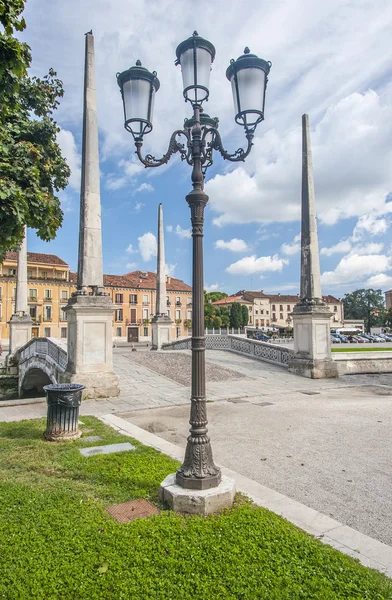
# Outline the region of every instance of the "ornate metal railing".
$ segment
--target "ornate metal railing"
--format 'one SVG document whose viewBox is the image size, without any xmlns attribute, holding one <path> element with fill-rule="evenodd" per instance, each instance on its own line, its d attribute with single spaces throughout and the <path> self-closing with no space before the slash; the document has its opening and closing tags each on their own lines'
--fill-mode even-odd
<svg viewBox="0 0 392 600">
<path fill-rule="evenodd" d="M 226 336 L 218 335 L 208 335 L 206 338 L 206 349 L 219 350 L 226 350 L 242 354 L 256 359 L 288 367 L 291 358 L 294 354 L 294 351 L 286 347 L 280 347 L 268 342 L 264 342 L 231 335 Z M 163 350 L 191 350 L 191 338 L 185 338 L 163 346 Z"/>
<path fill-rule="evenodd" d="M 20 364 L 34 356 L 39 356 L 47 358 L 51 362 L 55 364 L 61 371 L 65 371 L 67 364 L 67 353 L 62 344 L 59 340 L 55 340 L 51 338 L 34 338 L 15 353 L 15 361 Z"/>
</svg>

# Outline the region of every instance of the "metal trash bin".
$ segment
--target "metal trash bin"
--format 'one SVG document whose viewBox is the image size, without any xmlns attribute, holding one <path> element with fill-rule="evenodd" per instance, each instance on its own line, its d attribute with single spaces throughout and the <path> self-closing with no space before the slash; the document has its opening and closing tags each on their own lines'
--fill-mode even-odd
<svg viewBox="0 0 392 600">
<path fill-rule="evenodd" d="M 44 435 L 45 439 L 51 441 L 62 441 L 78 439 L 82 434 L 78 429 L 79 408 L 82 400 L 82 393 L 85 388 L 83 384 L 52 384 L 43 387 L 47 395 L 47 426 Z"/>
</svg>

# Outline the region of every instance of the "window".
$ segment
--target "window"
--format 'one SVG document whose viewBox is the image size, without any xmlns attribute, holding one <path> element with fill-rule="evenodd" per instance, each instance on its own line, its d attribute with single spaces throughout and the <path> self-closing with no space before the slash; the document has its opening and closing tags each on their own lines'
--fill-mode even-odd
<svg viewBox="0 0 392 600">
<path fill-rule="evenodd" d="M 2 304 L 0 304 L 0 321 L 2 318 Z"/>
<path fill-rule="evenodd" d="M 181 318 L 181 312 L 180 310 L 176 310 L 176 320 L 182 319 Z"/>
<path fill-rule="evenodd" d="M 33 273 L 32 269 L 28 269 L 27 271 L 27 275 L 29 279 L 30 278 L 33 277 Z"/>
<path fill-rule="evenodd" d="M 135 324 L 137 321 L 137 312 L 136 308 L 131 308 L 130 311 L 130 320 L 131 324 Z"/>
<path fill-rule="evenodd" d="M 115 303 L 118 304 L 122 304 L 123 302 L 123 294 L 121 293 L 116 293 L 115 296 Z"/>
<path fill-rule="evenodd" d="M 167 315 L 170 319 L 171 314 L 170 316 L 170 309 L 168 309 L 167 311 Z"/>
<path fill-rule="evenodd" d="M 44 299 L 47 300 L 51 300 L 52 298 L 52 290 L 50 289 L 45 289 L 44 294 Z"/>
<path fill-rule="evenodd" d="M 115 312 L 115 320 L 116 322 L 120 322 L 123 321 L 123 309 L 116 309 Z"/>
<path fill-rule="evenodd" d="M 67 327 L 61 327 L 61 338 L 67 338 Z"/>
<path fill-rule="evenodd" d="M 143 303 L 144 305 L 149 304 L 148 297 L 148 295 L 143 295 Z"/>
<path fill-rule="evenodd" d="M 16 275 L 16 268 L 9 268 L 9 275 L 14 276 Z"/>
<path fill-rule="evenodd" d="M 258 314 L 258 310 L 255 310 L 255 314 Z"/>
<path fill-rule="evenodd" d="M 176 297 L 176 305 L 179 306 L 181 305 L 181 299 L 180 297 Z"/>
<path fill-rule="evenodd" d="M 47 278 L 47 273 L 46 271 L 42 271 L 41 273 L 41 277 L 43 278 Z"/>
<path fill-rule="evenodd" d="M 65 312 L 63 308 L 61 308 L 60 311 L 60 320 L 63 321 L 67 321 L 67 315 L 66 310 Z"/>
<path fill-rule="evenodd" d="M 167 306 L 170 306 L 171 302 L 170 301 L 170 297 L 168 296 L 166 297 L 167 301 Z"/>
<path fill-rule="evenodd" d="M 177 338 L 180 337 L 181 331 L 180 327 L 176 327 L 176 336 Z"/>
<path fill-rule="evenodd" d="M 264 314 L 264 310 L 260 310 L 260 314 Z"/>
<path fill-rule="evenodd" d="M 143 320 L 149 319 L 148 318 L 148 309 L 143 309 L 143 318 L 142 316 Z"/>
<path fill-rule="evenodd" d="M 2 297 L 2 288 L 0 285 L 0 300 Z"/>
<path fill-rule="evenodd" d="M 129 296 L 129 300 L 131 304 L 137 304 L 137 295 L 135 294 L 130 294 Z"/>
<path fill-rule="evenodd" d="M 272 321 L 276 321 L 276 313 L 272 313 Z"/>
<path fill-rule="evenodd" d="M 283 311 L 283 305 L 280 305 L 280 311 Z"/>
<path fill-rule="evenodd" d="M 287 311 L 290 312 L 291 310 L 291 306 L 289 305 L 287 305 Z"/>
<path fill-rule="evenodd" d="M 192 312 L 193 311 L 189 310 L 187 312 L 187 320 L 191 320 L 192 318 Z"/>
<path fill-rule="evenodd" d="M 334 312 L 337 312 L 337 308 L 339 307 L 335 306 L 334 307 Z"/>
<path fill-rule="evenodd" d="M 252 311 L 252 307 L 250 306 L 249 308 L 249 312 L 251 312 Z"/>
<path fill-rule="evenodd" d="M 275 311 L 276 309 L 275 305 L 272 305 L 272 311 Z"/>
<path fill-rule="evenodd" d="M 148 327 L 144 327 L 143 330 L 143 334 L 146 338 L 148 335 Z"/>
<path fill-rule="evenodd" d="M 28 296 L 29 301 L 36 301 L 38 296 L 38 292 L 37 289 L 31 288 L 29 290 L 29 298 Z"/>
<path fill-rule="evenodd" d="M 60 271 L 56 272 L 56 278 L 59 279 L 65 279 L 66 277 L 66 272 L 64 271 Z"/>
<path fill-rule="evenodd" d="M 49 304 L 48 306 L 45 306 L 45 320 L 47 321 L 51 321 L 52 317 L 52 308 Z M 46 337 L 48 337 L 47 335 Z"/>
<path fill-rule="evenodd" d="M 16 298 L 16 287 L 14 287 L 12 291 L 12 299 L 15 300 Z"/>
<path fill-rule="evenodd" d="M 187 304 L 191 304 L 192 303 L 192 299 L 193 298 L 189 297 L 187 299 Z"/>
<path fill-rule="evenodd" d="M 282 320 L 284 318 L 283 313 L 280 313 L 280 319 Z"/>
<path fill-rule="evenodd" d="M 68 290 L 62 290 L 61 293 L 61 300 L 63 301 L 68 300 Z"/>
<path fill-rule="evenodd" d="M 50 337 L 51 335 L 51 328 L 49 327 L 45 327 L 44 330 L 44 337 Z"/>
<path fill-rule="evenodd" d="M 31 318 L 35 320 L 36 318 L 37 320 L 37 306 L 35 305 L 29 307 L 29 310 Z"/>
<path fill-rule="evenodd" d="M 120 327 L 116 327 L 116 335 L 117 337 L 121 337 L 122 335 L 122 328 Z"/>
<path fill-rule="evenodd" d="M 255 322 L 256 327 L 260 326 L 259 325 L 259 321 L 257 318 Z"/>
<path fill-rule="evenodd" d="M 265 322 L 264 319 L 261 319 L 260 321 L 260 325 L 263 326 L 264 326 Z"/>
</svg>

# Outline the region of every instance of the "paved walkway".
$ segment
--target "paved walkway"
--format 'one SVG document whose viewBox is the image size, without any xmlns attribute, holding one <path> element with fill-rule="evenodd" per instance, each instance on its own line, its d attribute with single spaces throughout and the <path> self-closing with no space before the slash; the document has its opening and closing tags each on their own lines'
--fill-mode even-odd
<svg viewBox="0 0 392 600">
<path fill-rule="evenodd" d="M 392 544 L 392 488 L 391 467 L 392 445 L 392 375 L 347 376 L 338 380 L 310 380 L 292 375 L 286 369 L 229 352 L 207 351 L 207 360 L 217 367 L 222 366 L 246 375 L 246 379 L 207 382 L 210 429 L 215 459 L 221 464 L 386 543 Z M 134 354 L 127 348 L 119 348 L 114 351 L 115 368 L 121 379 L 121 396 L 115 399 L 89 400 L 82 403 L 81 414 L 99 415 L 117 413 L 138 425 L 184 448 L 188 425 L 190 389 L 148 368 L 150 352 L 146 351 L 144 364 L 138 364 L 142 350 L 138 351 L 138 363 L 131 359 Z M 42 403 L 13 406 L 0 405 L 0 422 L 46 416 L 46 404 Z M 171 355 L 175 366 L 178 351 Z"/>
</svg>

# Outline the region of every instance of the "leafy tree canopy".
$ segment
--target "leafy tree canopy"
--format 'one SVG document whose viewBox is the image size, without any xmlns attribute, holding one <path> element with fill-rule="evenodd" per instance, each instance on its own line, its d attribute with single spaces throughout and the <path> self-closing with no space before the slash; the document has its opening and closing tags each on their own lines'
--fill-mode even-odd
<svg viewBox="0 0 392 600">
<path fill-rule="evenodd" d="M 227 297 L 228 295 L 227 293 L 221 292 L 216 292 L 218 291 L 214 292 L 205 293 L 205 302 L 214 302 L 222 299 Z"/>
<path fill-rule="evenodd" d="M 344 315 L 346 319 L 364 319 L 366 331 L 370 331 L 370 328 L 382 323 L 382 320 L 385 309 L 384 302 L 384 297 L 381 289 L 376 290 L 372 289 L 359 289 L 347 294 L 343 297 L 344 311 Z"/>
<path fill-rule="evenodd" d="M 56 192 L 66 187 L 70 173 L 69 167 L 62 156 L 56 140 L 56 135 L 59 129 L 52 116 L 63 94 L 62 82 L 58 79 L 53 68 L 42 78 L 30 77 L 27 72 L 31 62 L 30 47 L 13 36 L 14 31 L 22 31 L 26 25 L 21 14 L 24 8 L 25 0 L 0 0 L 0 21 L 4 29 L 0 34 L 0 258 L 9 250 L 18 245 L 24 234 L 24 225 L 36 229 L 39 237 L 46 241 L 53 239 L 62 223 L 63 215 Z"/>
</svg>

